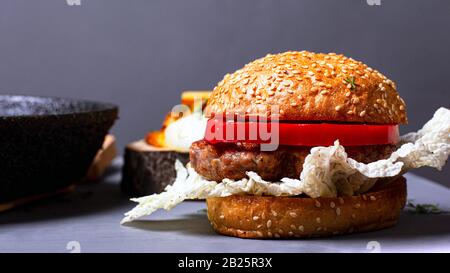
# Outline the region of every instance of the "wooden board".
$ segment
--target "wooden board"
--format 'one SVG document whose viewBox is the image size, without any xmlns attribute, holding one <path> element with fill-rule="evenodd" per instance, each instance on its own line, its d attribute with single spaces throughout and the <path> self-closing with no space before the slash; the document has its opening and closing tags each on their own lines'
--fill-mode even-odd
<svg viewBox="0 0 450 273">
<path fill-rule="evenodd" d="M 117 155 L 116 141 L 114 135 L 107 135 L 101 149 L 99 150 L 92 163 L 88 171 L 86 176 L 86 180 L 90 181 L 97 180 L 101 177 L 106 169 L 111 163 Z"/>
</svg>

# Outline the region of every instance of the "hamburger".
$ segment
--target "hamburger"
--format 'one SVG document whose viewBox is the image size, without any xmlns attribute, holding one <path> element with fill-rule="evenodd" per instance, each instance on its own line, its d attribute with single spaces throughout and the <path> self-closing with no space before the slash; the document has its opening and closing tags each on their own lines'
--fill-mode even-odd
<svg viewBox="0 0 450 273">
<path fill-rule="evenodd" d="M 132 200 L 140 204 L 126 215 L 123 222 L 128 222 L 161 208 L 169 209 L 185 199 L 206 199 L 208 218 L 216 233 L 243 238 L 297 238 L 326 236 L 382 229 L 396 224 L 406 201 L 406 181 L 401 175 L 409 169 L 424 166 L 442 168 L 450 153 L 449 126 L 437 126 L 450 120 L 450 111 L 442 108 L 436 112 L 435 116 L 421 131 L 400 137 L 398 126 L 407 123 L 406 105 L 397 92 L 395 83 L 379 72 L 356 60 L 333 53 L 326 54 L 303 51 L 268 55 L 246 65 L 232 74 L 228 74 L 220 81 L 211 94 L 204 112 L 208 120 L 204 139 L 192 143 L 189 152 L 190 162 L 185 169 L 179 162 L 176 167 L 178 174 L 174 184 L 163 193 Z"/>
</svg>

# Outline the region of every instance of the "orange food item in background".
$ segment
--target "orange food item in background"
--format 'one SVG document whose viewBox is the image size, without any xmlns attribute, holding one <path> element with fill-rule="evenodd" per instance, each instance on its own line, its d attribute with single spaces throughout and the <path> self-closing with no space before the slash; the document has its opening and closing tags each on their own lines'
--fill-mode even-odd
<svg viewBox="0 0 450 273">
<path fill-rule="evenodd" d="M 146 136 L 145 140 L 147 144 L 157 147 L 165 147 L 165 141 L 164 132 L 162 131 L 150 131 Z"/>
<path fill-rule="evenodd" d="M 181 104 L 185 105 L 189 107 L 191 111 L 194 111 L 195 101 L 196 99 L 200 100 L 201 98 L 202 105 L 202 109 L 203 109 L 207 102 L 209 98 L 211 91 L 186 91 L 182 93 L 181 100 Z"/>
<path fill-rule="evenodd" d="M 146 143 L 158 147 L 166 147 L 165 141 L 165 137 L 164 132 L 168 125 L 182 117 L 180 116 L 172 115 L 170 111 L 165 117 L 161 128 L 157 131 L 152 131 L 147 134 L 145 138 Z M 202 105 L 202 110 L 206 104 L 208 99 L 211 92 L 209 91 L 184 91 L 181 96 L 181 104 L 185 105 L 189 107 L 191 111 L 194 111 L 195 101 L 197 99 L 201 99 Z"/>
<path fill-rule="evenodd" d="M 170 112 L 165 116 L 161 129 L 157 131 L 152 131 L 148 133 L 145 139 L 147 143 L 147 144 L 152 145 L 158 147 L 165 147 L 165 139 L 164 132 L 168 125 L 173 122 L 180 118 L 178 117 L 172 116 Z"/>
</svg>

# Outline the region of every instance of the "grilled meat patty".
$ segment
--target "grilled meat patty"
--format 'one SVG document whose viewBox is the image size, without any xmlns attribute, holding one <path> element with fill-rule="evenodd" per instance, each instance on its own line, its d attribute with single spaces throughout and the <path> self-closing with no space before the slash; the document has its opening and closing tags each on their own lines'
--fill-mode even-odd
<svg viewBox="0 0 450 273">
<path fill-rule="evenodd" d="M 259 144 L 241 143 L 223 143 L 211 144 L 204 140 L 200 140 L 192 144 L 190 150 L 190 161 L 192 166 L 197 172 L 208 180 L 217 181 L 221 181 L 225 178 L 237 180 L 246 177 L 245 171 L 253 171 L 257 173 L 265 180 L 272 181 L 279 181 L 282 177 L 299 178 L 305 158 L 310 152 L 311 147 L 301 146 L 280 146 L 276 151 L 266 152 L 260 151 Z M 345 147 L 349 157 L 364 163 L 368 163 L 387 158 L 396 149 L 396 145 L 370 145 L 368 146 L 353 146 Z"/>
</svg>

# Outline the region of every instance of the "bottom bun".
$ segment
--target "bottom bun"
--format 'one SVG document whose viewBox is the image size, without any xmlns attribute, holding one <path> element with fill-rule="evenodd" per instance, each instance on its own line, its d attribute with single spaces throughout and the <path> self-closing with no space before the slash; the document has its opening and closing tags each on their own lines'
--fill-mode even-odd
<svg viewBox="0 0 450 273">
<path fill-rule="evenodd" d="M 370 191 L 361 195 L 330 198 L 284 197 L 239 195 L 213 198 L 207 198 L 208 217 L 215 231 L 221 234 L 243 238 L 258 238 L 262 239 L 283 238 L 299 238 L 318 237 L 359 232 L 364 232 L 382 229 L 395 225 L 406 202 L 406 178 L 400 177 L 389 183 L 379 184 Z"/>
</svg>

